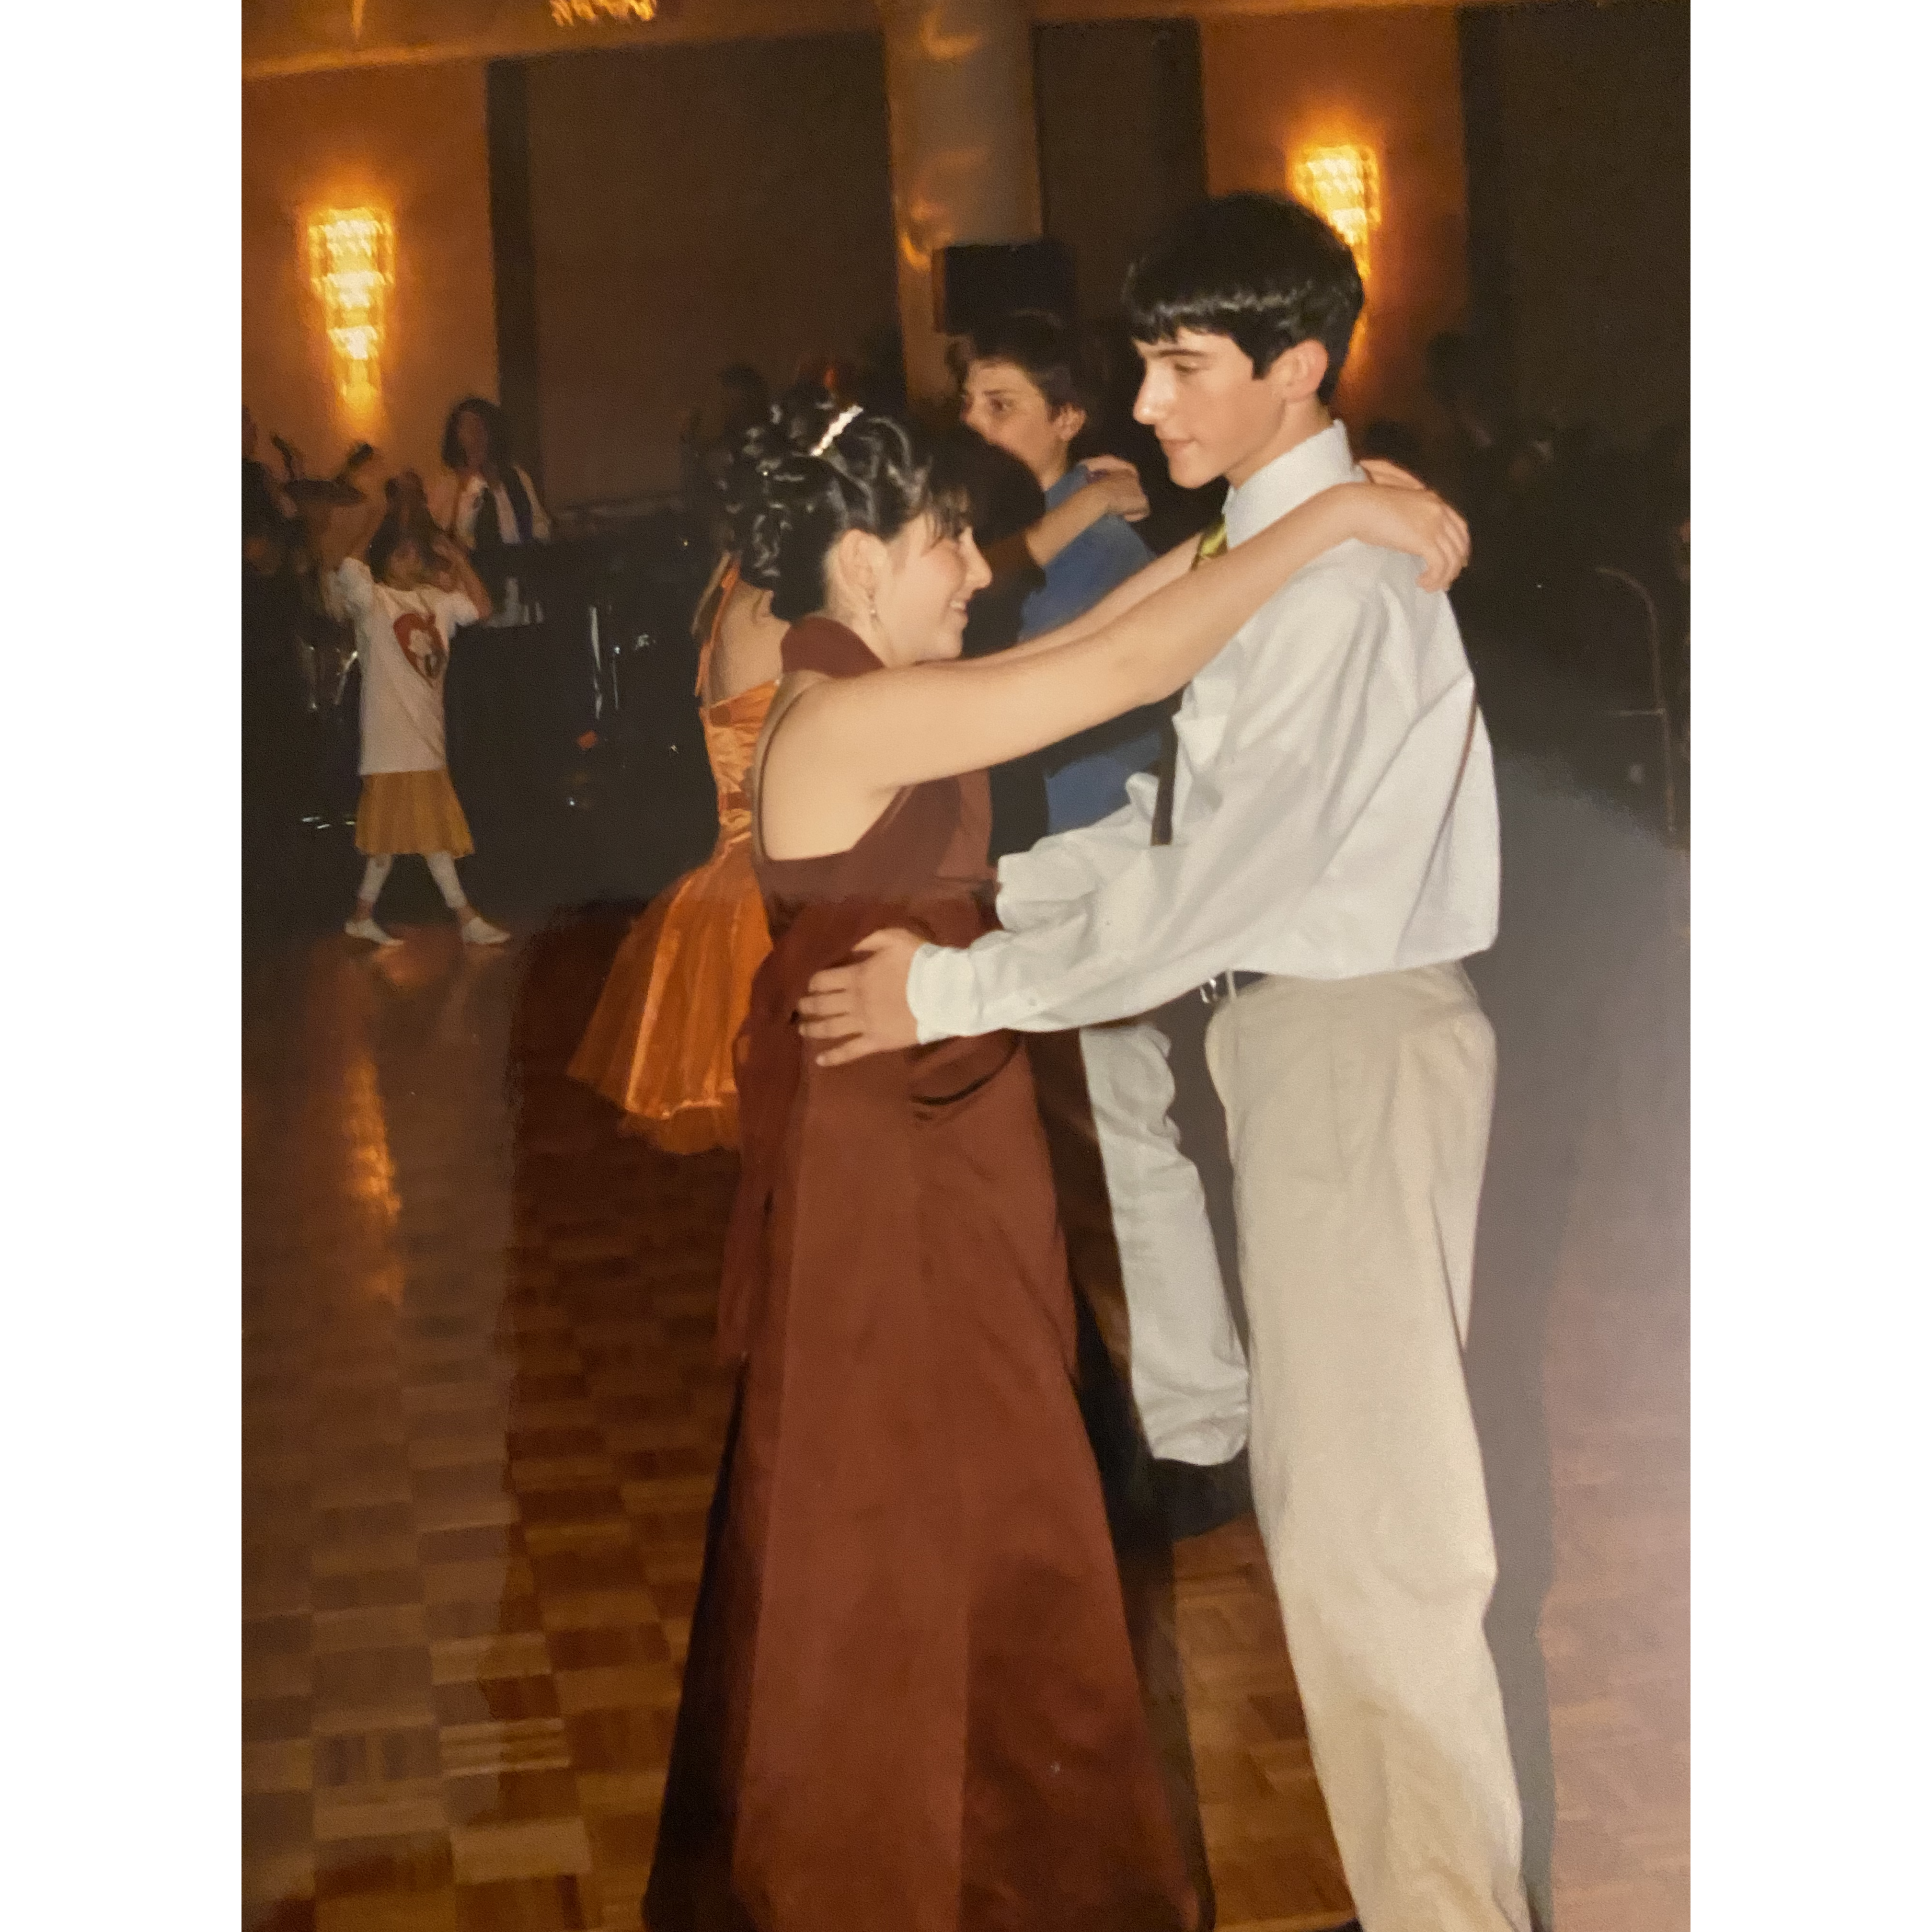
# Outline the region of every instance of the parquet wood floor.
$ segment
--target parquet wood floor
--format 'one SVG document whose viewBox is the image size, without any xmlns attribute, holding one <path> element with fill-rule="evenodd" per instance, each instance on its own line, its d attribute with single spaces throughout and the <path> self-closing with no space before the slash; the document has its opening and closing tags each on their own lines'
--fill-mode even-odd
<svg viewBox="0 0 1932 1932">
<path fill-rule="evenodd" d="M 244 1029 L 244 1927 L 253 1932 L 637 1932 L 728 1390 L 710 1356 L 716 1274 L 736 1162 L 725 1155 L 670 1160 L 616 1132 L 610 1110 L 562 1075 L 619 929 L 584 921 L 487 954 L 464 950 L 446 925 L 410 929 L 405 946 L 376 957 L 332 937 L 251 966 Z M 1633 1355 L 1630 1310 L 1589 1268 L 1608 1218 L 1642 1215 L 1642 1203 L 1612 1201 L 1567 1223 L 1574 1263 L 1551 1297 L 1544 1355 L 1556 1546 L 1544 1622 L 1556 1826 L 1555 1921 L 1562 1932 L 1674 1932 L 1685 1924 L 1681 1551 L 1686 1528 L 1678 1333 L 1669 1312 Z M 1321 1802 L 1258 1534 L 1246 1521 L 1176 1552 L 1171 1631 L 1220 1925 L 1231 1932 L 1317 1932 L 1351 1910 Z"/>
<path fill-rule="evenodd" d="M 562 1075 L 616 932 L 554 933 L 494 956 L 463 951 L 449 928 L 427 927 L 381 958 L 330 939 L 257 972 L 249 988 L 244 1116 L 244 1922 L 249 1932 L 636 1932 L 728 1390 L 711 1357 L 714 1281 L 736 1163 L 725 1155 L 670 1160 L 615 1132 L 610 1110 Z M 1206 1840 L 1224 1926 L 1293 1932 L 1336 1924 L 1351 1909 L 1320 1802 L 1258 1537 L 1248 1521 L 1183 1547 L 1173 1612 Z"/>
</svg>

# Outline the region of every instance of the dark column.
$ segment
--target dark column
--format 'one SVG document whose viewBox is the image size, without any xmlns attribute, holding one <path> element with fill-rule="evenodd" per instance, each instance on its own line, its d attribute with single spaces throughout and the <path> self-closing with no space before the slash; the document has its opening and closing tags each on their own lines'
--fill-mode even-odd
<svg viewBox="0 0 1932 1932">
<path fill-rule="evenodd" d="M 546 496 L 540 433 L 535 247 L 530 187 L 526 72 L 522 61 L 502 60 L 490 62 L 486 76 L 488 160 L 500 400 L 508 423 L 512 445 L 530 471 L 542 497 Z"/>
<path fill-rule="evenodd" d="M 1206 168 L 1199 28 L 1191 20 L 1049 24 L 1034 28 L 1035 90 L 1046 232 L 1069 246 L 1076 262 L 1082 315 L 1090 320 L 1116 310 L 1126 268 L 1169 218 L 1205 194 Z"/>
<path fill-rule="evenodd" d="M 1516 385 L 1510 297 L 1507 150 L 1498 39 L 1505 24 L 1505 9 L 1478 7 L 1462 8 L 1458 16 L 1467 182 L 1466 226 L 1469 287 L 1469 335 L 1484 353 L 1488 371 L 1506 395 L 1514 398 Z"/>
</svg>

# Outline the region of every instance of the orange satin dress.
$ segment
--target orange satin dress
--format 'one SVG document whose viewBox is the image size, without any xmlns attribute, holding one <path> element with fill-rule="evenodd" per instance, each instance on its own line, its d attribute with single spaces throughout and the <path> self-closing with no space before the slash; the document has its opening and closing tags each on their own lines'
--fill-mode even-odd
<svg viewBox="0 0 1932 1932">
<path fill-rule="evenodd" d="M 640 1135 L 668 1154 L 687 1154 L 738 1144 L 738 1104 L 733 1046 L 748 1007 L 753 980 L 771 947 L 766 917 L 750 856 L 751 820 L 745 780 L 777 685 L 770 681 L 700 710 L 706 750 L 717 790 L 719 831 L 713 851 L 705 863 L 672 883 L 640 916 L 622 943 L 568 1072 L 624 1110 L 623 1131 Z M 728 580 L 700 660 L 697 691 L 702 695 L 730 586 Z"/>
<path fill-rule="evenodd" d="M 775 938 L 740 1044 L 744 1163 L 724 1262 L 720 1350 L 739 1370 L 737 1396 L 714 1497 L 644 1917 L 650 1932 L 1191 1932 L 1202 1923 L 1144 1718 L 1098 1474 L 1074 1394 L 1076 1322 L 1048 1154 L 1026 1054 L 1012 1033 L 958 1040 L 824 1070 L 803 1049 L 791 1016 L 807 980 L 877 927 L 900 926 L 958 946 L 990 928 L 987 782 L 980 773 L 910 788 L 847 853 L 758 866 Z M 784 664 L 848 676 L 880 670 L 855 634 L 816 617 L 787 634 Z"/>
</svg>

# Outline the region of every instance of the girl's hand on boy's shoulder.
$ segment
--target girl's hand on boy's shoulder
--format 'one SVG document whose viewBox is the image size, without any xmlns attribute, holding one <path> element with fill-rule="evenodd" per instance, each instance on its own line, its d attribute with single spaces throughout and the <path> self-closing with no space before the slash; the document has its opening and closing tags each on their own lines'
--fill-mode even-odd
<svg viewBox="0 0 1932 1932">
<path fill-rule="evenodd" d="M 1386 459 L 1362 458 L 1358 464 L 1370 482 L 1384 488 L 1402 488 L 1418 490 L 1426 490 L 1430 487 L 1408 470 Z"/>
<path fill-rule="evenodd" d="M 1126 460 L 1111 456 L 1097 455 L 1084 460 L 1083 466 L 1089 478 L 1085 488 L 1096 491 L 1104 510 L 1130 522 L 1144 519 L 1151 508 L 1135 466 Z"/>
</svg>

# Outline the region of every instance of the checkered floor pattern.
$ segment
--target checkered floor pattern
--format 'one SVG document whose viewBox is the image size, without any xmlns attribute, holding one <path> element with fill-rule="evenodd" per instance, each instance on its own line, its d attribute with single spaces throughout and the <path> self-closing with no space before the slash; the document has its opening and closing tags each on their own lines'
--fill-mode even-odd
<svg viewBox="0 0 1932 1932">
<path fill-rule="evenodd" d="M 612 1112 L 562 1074 L 618 929 L 582 923 L 480 955 L 430 926 L 380 956 L 332 938 L 250 969 L 244 1030 L 244 1918 L 248 1932 L 636 1932 L 728 1391 L 710 1356 L 716 1271 L 736 1162 L 726 1155 L 671 1160 L 616 1132 Z M 1350 1909 L 1318 1795 L 1258 1537 L 1246 1522 L 1183 1547 L 1168 1604 L 1206 1844 L 1223 1928 L 1286 1932 L 1334 1925 Z"/>
</svg>

